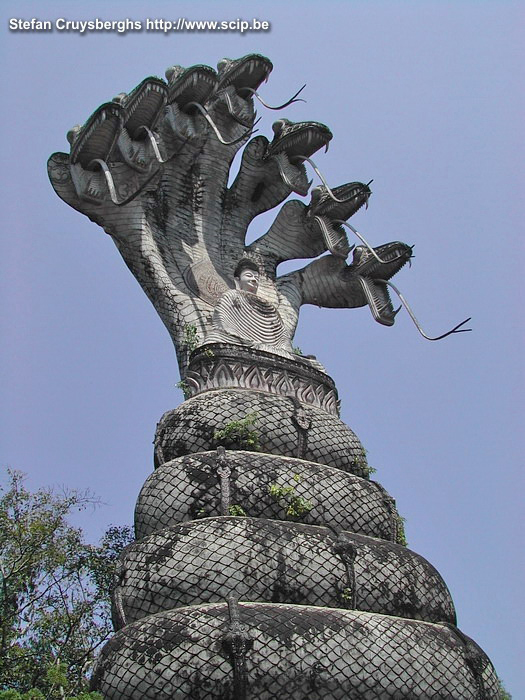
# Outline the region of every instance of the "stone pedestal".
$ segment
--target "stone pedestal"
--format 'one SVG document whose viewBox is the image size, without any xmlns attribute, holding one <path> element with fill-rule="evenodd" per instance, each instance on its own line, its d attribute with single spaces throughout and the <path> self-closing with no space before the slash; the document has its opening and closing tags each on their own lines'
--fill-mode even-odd
<svg viewBox="0 0 525 700">
<path fill-rule="evenodd" d="M 100 655 L 93 683 L 110 700 L 156 700 L 225 698 L 240 700 L 436 698 L 462 700 L 498 699 L 498 681 L 487 656 L 455 627 L 455 610 L 447 586 L 430 563 L 404 546 L 401 523 L 394 501 L 378 483 L 370 480 L 364 451 L 356 435 L 339 419 L 337 394 L 333 381 L 305 358 L 272 357 L 269 353 L 226 345 L 216 345 L 193 353 L 186 378 L 191 398 L 162 417 L 155 436 L 155 471 L 148 477 L 138 497 L 135 514 L 136 541 L 122 553 L 113 594 L 116 633 Z M 229 427 L 241 424 L 256 444 L 245 450 L 242 429 L 225 440 Z"/>
</svg>

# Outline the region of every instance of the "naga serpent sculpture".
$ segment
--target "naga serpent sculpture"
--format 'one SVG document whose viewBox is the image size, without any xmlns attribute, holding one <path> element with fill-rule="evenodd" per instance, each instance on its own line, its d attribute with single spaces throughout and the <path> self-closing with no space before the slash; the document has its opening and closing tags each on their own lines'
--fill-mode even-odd
<svg viewBox="0 0 525 700">
<path fill-rule="evenodd" d="M 280 109 L 297 100 L 298 92 L 282 106 L 270 108 L 257 93 L 273 64 L 258 54 L 219 62 L 217 72 L 208 66 L 172 67 L 166 71 L 167 81 L 148 77 L 129 93 L 99 107 L 84 125 L 69 131 L 70 153 L 55 153 L 48 160 L 49 175 L 57 195 L 105 229 L 154 306 L 175 344 L 186 401 L 160 418 L 154 442 L 155 471 L 147 478 L 135 505 L 135 542 L 120 554 L 112 597 L 115 634 L 100 653 L 91 683 L 107 700 L 171 700 L 173 697 L 232 700 L 333 700 L 352 696 L 363 700 L 409 697 L 495 700 L 498 696 L 497 676 L 485 653 L 455 627 L 455 610 L 446 585 L 429 562 L 407 549 L 394 499 L 376 482 L 371 480 L 365 452 L 355 433 L 340 418 L 336 385 L 313 357 L 293 354 L 292 341 L 303 303 L 332 308 L 369 306 L 374 320 L 393 326 L 396 314 L 388 292 L 392 287 L 423 334 L 406 301 L 390 280 L 412 257 L 412 247 L 397 241 L 373 248 L 348 221 L 369 200 L 371 183 L 351 182 L 330 188 L 311 158 L 321 148 L 327 148 L 333 134 L 321 123 L 276 120 L 272 140 L 254 135 L 254 98 L 270 109 Z M 283 204 L 268 231 L 250 244 L 245 243 L 248 226 L 260 214 Z M 323 184 L 312 189 L 309 204 L 287 197 L 310 190 L 306 164 L 312 165 Z M 292 259 L 313 258 L 306 267 L 278 276 L 277 265 Z M 245 146 L 237 175 L 228 187 L 234 155 Z M 351 247 L 344 229 L 349 228 L 361 242 Z M 461 331 L 465 321 L 438 338 Z M 256 421 L 263 428 L 258 434 L 249 427 Z"/>
<path fill-rule="evenodd" d="M 365 245 L 355 249 L 352 264 L 344 262 L 350 249 L 342 224 L 369 200 L 369 185 L 353 182 L 330 190 L 326 185 L 315 188 L 308 206 L 297 200 L 286 201 L 268 232 L 249 246 L 244 245 L 247 228 L 256 216 L 282 203 L 293 191 L 305 196 L 309 188 L 304 162 L 333 139 L 328 127 L 316 122 L 293 123 L 283 118 L 274 123 L 272 141 L 258 135 L 247 143 L 255 122 L 253 99 L 273 68 L 269 60 L 259 55 L 249 55 L 235 61 L 220 61 L 218 73 L 208 66 L 173 67 L 166 70 L 167 83 L 157 78 L 147 78 L 128 94 L 122 94 L 98 108 L 82 127 L 75 127 L 67 134 L 71 144 L 71 154 L 55 153 L 49 158 L 48 169 L 53 188 L 64 201 L 100 225 L 108 233 L 165 324 L 176 347 L 182 378 L 187 365 L 186 328 L 195 326 L 199 340 L 209 332 L 214 307 L 223 293 L 233 286 L 233 272 L 240 258 L 250 258 L 261 268 L 260 295 L 276 307 L 292 339 L 301 304 L 353 308 L 368 304 L 377 322 L 393 325 L 395 315 L 385 283 L 411 258 L 411 248 L 403 243 L 390 243 L 374 251 Z M 276 277 L 278 263 L 297 258 L 316 258 L 328 250 L 328 254 L 296 272 Z M 227 186 L 232 160 L 242 145 L 246 143 L 239 171 L 231 187 Z"/>
</svg>

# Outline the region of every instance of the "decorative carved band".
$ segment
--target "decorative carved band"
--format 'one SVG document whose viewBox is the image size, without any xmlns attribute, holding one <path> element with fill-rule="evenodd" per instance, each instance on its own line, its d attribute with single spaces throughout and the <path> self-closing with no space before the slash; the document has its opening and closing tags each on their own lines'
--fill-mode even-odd
<svg viewBox="0 0 525 700">
<path fill-rule="evenodd" d="M 307 358 L 298 356 L 296 360 L 266 352 L 236 345 L 217 343 L 198 348 L 191 356 L 188 370 L 185 377 L 188 398 L 209 390 L 231 388 L 256 390 L 293 398 L 301 402 L 318 407 L 334 415 L 339 416 L 339 401 L 334 381 L 326 374 L 313 367 Z"/>
</svg>

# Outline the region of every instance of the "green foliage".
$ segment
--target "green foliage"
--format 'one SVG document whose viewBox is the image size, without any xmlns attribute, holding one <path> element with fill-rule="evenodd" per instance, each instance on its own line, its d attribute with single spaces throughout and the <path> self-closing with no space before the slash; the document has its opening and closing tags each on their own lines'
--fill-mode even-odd
<svg viewBox="0 0 525 700">
<path fill-rule="evenodd" d="M 345 587 L 342 592 L 341 595 L 341 599 L 345 602 L 351 602 L 353 597 L 351 588 Z"/>
<path fill-rule="evenodd" d="M 214 432 L 213 439 L 215 446 L 222 446 L 227 449 L 254 451 L 260 451 L 259 437 L 257 432 L 254 428 L 257 418 L 257 413 L 252 413 L 247 415 L 244 419 L 230 422 L 222 429 Z"/>
<path fill-rule="evenodd" d="M 196 325 L 186 324 L 183 330 L 183 335 L 181 343 L 181 347 L 185 352 L 187 362 L 189 362 L 189 358 L 191 354 L 197 347 L 200 341 Z M 184 380 L 181 380 L 177 385 L 183 392 L 185 399 L 189 398 L 189 394 L 186 388 Z"/>
<path fill-rule="evenodd" d="M 295 485 L 282 486 L 276 483 L 273 483 L 268 486 L 268 491 L 272 498 L 284 508 L 285 514 L 285 519 L 296 520 L 302 518 L 312 510 L 313 504 L 301 496 L 297 495 Z M 295 484 L 299 484 L 301 480 L 301 476 L 296 473 L 293 477 Z"/>
<path fill-rule="evenodd" d="M 397 544 L 404 545 L 402 546 L 407 546 L 407 542 L 405 532 L 405 525 L 406 519 L 396 513 L 395 519 L 396 517 L 396 523 L 397 527 L 396 528 L 397 532 L 396 539 Z"/>
<path fill-rule="evenodd" d="M 500 695 L 499 700 L 512 700 L 512 696 L 511 695 L 505 688 L 502 681 L 498 678 L 500 689 L 499 687 L 499 691 Z"/>
<path fill-rule="evenodd" d="M 354 466 L 356 467 L 368 477 L 377 471 L 374 467 L 369 466 L 367 460 L 367 451 L 363 448 L 362 452 L 354 461 Z"/>
<path fill-rule="evenodd" d="M 297 355 L 299 356 L 303 356 L 303 353 L 300 347 L 296 346 L 292 346 L 292 352 Z"/>
<path fill-rule="evenodd" d="M 196 325 L 186 324 L 184 328 L 183 344 L 187 350 L 189 355 L 198 346 L 199 340 L 197 329 Z"/>
<path fill-rule="evenodd" d="M 0 700 L 45 700 L 45 696 L 38 689 L 33 689 L 25 693 L 22 694 L 15 690 L 0 691 Z"/>
<path fill-rule="evenodd" d="M 191 397 L 191 393 L 189 385 L 183 380 L 178 381 L 175 386 L 182 391 L 183 395 L 185 399 L 189 399 Z"/>
<path fill-rule="evenodd" d="M 110 527 L 98 546 L 86 544 L 81 530 L 69 524 L 67 518 L 71 513 L 97 504 L 90 492 L 64 491 L 58 494 L 46 488 L 31 494 L 24 486 L 22 474 L 9 470 L 7 487 L 0 490 L 0 700 L 66 700 L 70 698 L 93 700 L 99 696 L 88 693 L 88 676 L 92 668 L 95 654 L 111 633 L 109 589 L 118 552 L 131 540 L 131 528 Z"/>
<path fill-rule="evenodd" d="M 246 517 L 247 515 L 242 506 L 238 505 L 230 505 L 228 509 L 229 515 L 232 516 L 239 516 Z"/>
</svg>

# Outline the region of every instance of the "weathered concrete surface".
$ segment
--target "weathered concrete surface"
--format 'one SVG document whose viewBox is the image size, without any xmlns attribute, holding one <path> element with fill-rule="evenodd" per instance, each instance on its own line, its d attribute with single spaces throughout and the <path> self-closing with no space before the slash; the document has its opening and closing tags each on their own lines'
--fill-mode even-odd
<svg viewBox="0 0 525 700">
<path fill-rule="evenodd" d="M 164 414 L 157 427 L 155 441 L 157 465 L 183 455 L 213 449 L 216 445 L 213 434 L 233 421 L 241 420 L 254 413 L 256 417 L 255 427 L 259 436 L 261 451 L 291 457 L 296 457 L 345 470 L 360 476 L 367 476 L 366 456 L 362 445 L 351 429 L 335 416 L 313 406 L 301 404 L 288 397 L 247 390 L 216 390 L 200 394 Z"/>
<path fill-rule="evenodd" d="M 239 633 L 245 640 L 243 660 L 246 671 L 243 681 L 247 700 L 272 700 L 276 698 L 320 700 L 350 699 L 357 700 L 481 700 L 497 700 L 499 696 L 497 679 L 489 660 L 477 646 L 453 627 L 367 613 L 314 607 L 253 603 L 240 603 L 239 608 L 242 629 Z M 174 610 L 147 617 L 121 630 L 103 649 L 94 678 L 106 700 L 233 699 L 234 674 L 226 639 L 232 628 L 226 604 L 210 604 Z"/>
<path fill-rule="evenodd" d="M 286 509 L 269 494 L 269 487 L 274 483 L 284 486 L 293 485 L 297 495 L 312 503 L 312 509 L 302 517 L 302 522 L 314 525 L 328 525 L 336 528 L 395 541 L 399 522 L 394 502 L 380 485 L 344 471 L 302 460 L 274 455 L 240 451 L 226 451 L 226 462 L 231 471 L 229 478 L 229 505 L 241 506 L 248 516 L 283 520 Z M 155 531 L 182 521 L 211 516 L 221 515 L 221 478 L 218 473 L 217 451 L 197 453 L 172 460 L 155 470 L 147 479 L 138 497 L 135 512 L 135 536 L 139 539 Z"/>
<path fill-rule="evenodd" d="M 208 518 L 164 529 L 128 547 L 121 557 L 118 582 L 114 591 L 117 628 L 151 614 L 187 605 L 223 601 L 225 595 L 234 594 L 238 600 L 302 604 L 362 610 L 430 621 L 456 623 L 455 612 L 448 590 L 439 574 L 425 559 L 404 547 L 390 542 L 343 532 L 336 534 L 328 529 L 299 523 L 241 517 Z"/>
</svg>

